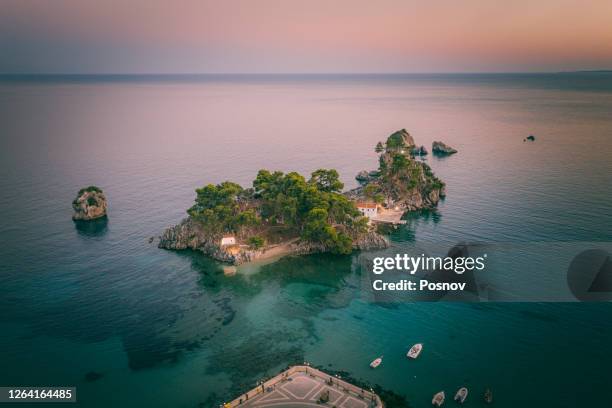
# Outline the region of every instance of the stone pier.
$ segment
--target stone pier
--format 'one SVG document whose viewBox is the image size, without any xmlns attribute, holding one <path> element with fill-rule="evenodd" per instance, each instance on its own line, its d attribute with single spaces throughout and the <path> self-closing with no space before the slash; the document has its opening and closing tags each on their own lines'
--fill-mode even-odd
<svg viewBox="0 0 612 408">
<path fill-rule="evenodd" d="M 228 403 L 224 404 L 224 408 L 249 407 L 301 408 L 312 407 L 321 408 L 325 407 L 348 408 L 382 408 L 383 404 L 379 397 L 371 391 L 360 388 L 334 376 L 330 375 L 306 365 L 292 367 Z"/>
</svg>

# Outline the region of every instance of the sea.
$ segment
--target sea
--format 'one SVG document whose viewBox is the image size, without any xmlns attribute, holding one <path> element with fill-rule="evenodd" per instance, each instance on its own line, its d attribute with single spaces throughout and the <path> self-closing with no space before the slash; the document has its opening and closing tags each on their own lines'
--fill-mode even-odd
<svg viewBox="0 0 612 408">
<path fill-rule="evenodd" d="M 494 246 L 488 258 L 502 282 L 523 282 L 531 276 L 535 285 L 566 289 L 568 269 L 575 254 L 593 247 L 611 248 L 612 236 L 612 72 L 537 74 L 339 75 L 196 75 L 0 76 L 0 386 L 76 386 L 78 407 L 217 407 L 291 364 L 309 364 L 401 396 L 412 407 L 429 407 L 433 394 L 444 389 L 449 400 L 462 385 L 470 389 L 466 407 L 485 406 L 482 396 L 486 387 L 492 389 L 495 407 L 553 407 L 612 406 L 612 306 L 608 301 L 582 302 L 570 296 L 540 296 L 538 290 L 512 301 L 379 301 L 365 295 L 363 254 L 293 256 L 266 263 L 243 265 L 233 274 L 200 253 L 158 250 L 155 237 L 182 219 L 193 202 L 196 188 L 230 179 L 248 188 L 260 168 L 307 174 L 319 168 L 337 168 L 346 189 L 357 187 L 356 173 L 377 168 L 376 143 L 402 127 L 430 150 L 432 141 L 441 140 L 459 150 L 454 156 L 424 158 L 446 185 L 446 197 L 434 211 L 408 215 L 406 224 L 390 231 L 391 253 L 443 252 L 455 244 L 467 242 Z M 89 223 L 73 223 L 71 203 L 80 187 L 101 186 L 109 201 L 108 218 Z M 417 342 L 425 345 L 418 360 L 407 360 L 406 351 Z M 383 365 L 372 370 L 368 363 L 383 355 Z"/>
</svg>

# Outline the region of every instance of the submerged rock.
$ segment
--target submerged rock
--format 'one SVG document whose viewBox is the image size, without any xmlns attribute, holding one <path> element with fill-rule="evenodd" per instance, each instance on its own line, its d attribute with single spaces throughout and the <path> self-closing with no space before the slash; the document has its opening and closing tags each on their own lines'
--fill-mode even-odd
<svg viewBox="0 0 612 408">
<path fill-rule="evenodd" d="M 78 191 L 77 197 L 73 200 L 72 205 L 74 211 L 73 220 L 81 220 L 86 221 L 101 218 L 107 215 L 107 200 L 102 190 L 95 186 L 89 186 Z"/>
<path fill-rule="evenodd" d="M 84 377 L 86 382 L 92 382 L 96 381 L 100 379 L 105 375 L 99 372 L 91 371 L 87 373 L 86 373 Z"/>
<path fill-rule="evenodd" d="M 432 144 L 432 151 L 434 154 L 443 155 L 448 155 L 453 154 L 458 152 L 457 150 L 440 141 L 434 141 Z"/>
</svg>

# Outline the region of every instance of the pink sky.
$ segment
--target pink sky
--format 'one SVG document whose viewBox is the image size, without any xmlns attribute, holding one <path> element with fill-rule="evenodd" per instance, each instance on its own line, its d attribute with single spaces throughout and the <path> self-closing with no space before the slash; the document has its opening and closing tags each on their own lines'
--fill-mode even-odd
<svg viewBox="0 0 612 408">
<path fill-rule="evenodd" d="M 380 72 L 553 71 L 612 68 L 612 0 L 433 0 L 425 1 L 393 0 L 311 0 L 307 1 L 273 0 L 166 1 L 0 0 L 0 72 L 175 72 Z"/>
</svg>

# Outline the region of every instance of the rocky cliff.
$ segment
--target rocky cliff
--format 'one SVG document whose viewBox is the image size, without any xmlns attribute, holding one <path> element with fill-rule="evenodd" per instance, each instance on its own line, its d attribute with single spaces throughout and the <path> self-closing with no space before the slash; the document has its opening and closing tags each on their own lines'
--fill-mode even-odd
<svg viewBox="0 0 612 408">
<path fill-rule="evenodd" d="M 445 196 L 445 184 L 433 174 L 430 167 L 426 163 L 408 158 L 401 158 L 397 155 L 386 153 L 381 156 L 381 164 L 383 177 L 380 180 L 381 190 L 392 206 L 397 206 L 407 211 L 411 211 L 434 208 L 438 204 L 439 200 Z"/>
<path fill-rule="evenodd" d="M 74 213 L 72 218 L 75 220 L 91 220 L 100 218 L 106 216 L 107 212 L 107 200 L 102 190 L 95 186 L 90 186 L 80 190 L 72 203 Z"/>
<path fill-rule="evenodd" d="M 380 153 L 378 170 L 374 172 L 362 171 L 359 176 L 362 186 L 347 193 L 350 198 L 356 200 L 365 200 L 383 202 L 389 207 L 397 207 L 409 211 L 434 208 L 445 195 L 445 184 L 434 175 L 429 165 L 419 160 L 415 160 L 414 156 L 426 154 L 425 147 L 416 147 L 413 137 L 404 129 L 391 134 L 384 145 L 380 142 L 376 149 Z M 376 174 L 376 177 L 361 177 L 367 175 Z"/>
</svg>

